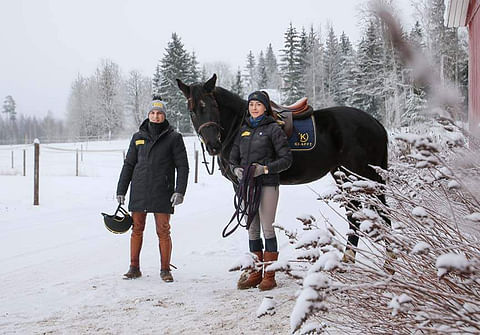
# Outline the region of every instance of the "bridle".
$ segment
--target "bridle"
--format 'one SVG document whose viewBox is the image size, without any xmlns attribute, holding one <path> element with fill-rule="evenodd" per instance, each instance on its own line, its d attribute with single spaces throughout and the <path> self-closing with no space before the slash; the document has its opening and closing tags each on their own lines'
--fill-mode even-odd
<svg viewBox="0 0 480 335">
<path fill-rule="evenodd" d="M 214 121 L 208 121 L 203 123 L 198 127 L 197 132 L 199 138 L 201 143 L 202 153 L 203 159 L 202 163 L 204 164 L 208 174 L 213 176 L 215 165 L 215 157 L 212 156 L 211 167 L 209 169 L 209 162 L 206 161 L 205 148 L 204 144 L 206 142 L 201 132 L 204 129 L 208 127 L 213 127 L 217 128 L 218 132 L 218 140 L 221 141 L 221 132 L 223 129 L 220 124 Z M 193 98 L 191 95 L 188 99 L 188 106 L 190 114 L 194 114 L 193 109 L 194 111 L 194 105 Z M 218 111 L 218 104 L 212 92 L 207 94 L 212 96 L 215 106 Z"/>
<path fill-rule="evenodd" d="M 205 128 L 210 127 L 215 127 L 218 129 L 219 139 L 222 145 L 221 154 L 223 149 L 227 147 L 232 143 L 236 136 L 238 132 L 236 126 L 238 125 L 233 121 L 227 132 L 224 140 L 222 141 L 221 137 L 221 133 L 224 129 L 218 122 L 212 121 L 207 121 L 199 126 L 197 130 L 197 134 L 200 139 L 202 150 L 203 159 L 203 163 L 205 166 L 209 175 L 212 175 L 214 172 L 214 164 L 215 160 L 212 156 L 212 169 L 209 168 L 209 164 L 206 160 L 204 143 L 206 143 L 201 133 Z M 193 111 L 195 107 L 193 97 L 190 93 L 190 97 L 186 100 L 188 100 L 188 108 L 191 115 L 195 113 Z M 218 111 L 220 111 L 217 101 L 212 91 L 206 95 L 210 95 L 213 99 L 214 104 Z M 243 114 L 242 118 L 240 121 L 240 126 L 243 122 L 246 114 Z M 206 104 L 202 101 L 200 101 L 201 104 Z"/>
</svg>

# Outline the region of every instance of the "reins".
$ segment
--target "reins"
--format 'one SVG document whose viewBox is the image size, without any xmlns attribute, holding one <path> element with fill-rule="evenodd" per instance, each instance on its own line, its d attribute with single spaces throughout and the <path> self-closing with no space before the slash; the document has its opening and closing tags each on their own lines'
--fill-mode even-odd
<svg viewBox="0 0 480 335">
<path fill-rule="evenodd" d="M 222 233 L 222 237 L 226 238 L 230 235 L 240 226 L 244 227 L 248 230 L 253 220 L 258 212 L 262 187 L 262 181 L 254 177 L 255 167 L 256 166 L 252 165 L 244 169 L 243 177 L 240 181 L 234 197 L 234 201 L 235 211 L 230 220 L 223 230 Z M 228 227 L 236 220 L 235 226 L 228 232 Z M 247 217 L 246 224 L 242 225 L 242 221 L 246 215 Z"/>
</svg>

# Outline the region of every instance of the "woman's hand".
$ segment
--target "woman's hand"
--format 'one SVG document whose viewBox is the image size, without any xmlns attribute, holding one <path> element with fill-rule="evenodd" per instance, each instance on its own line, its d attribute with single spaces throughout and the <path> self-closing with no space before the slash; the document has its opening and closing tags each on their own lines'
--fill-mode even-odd
<svg viewBox="0 0 480 335">
<path fill-rule="evenodd" d="M 240 167 L 235 167 L 233 171 L 239 181 L 242 180 L 243 176 L 244 169 Z"/>
<path fill-rule="evenodd" d="M 255 167 L 254 173 L 254 177 L 257 177 L 264 174 L 268 174 L 268 170 L 267 166 L 262 165 L 257 163 L 253 163 L 253 164 Z"/>
</svg>

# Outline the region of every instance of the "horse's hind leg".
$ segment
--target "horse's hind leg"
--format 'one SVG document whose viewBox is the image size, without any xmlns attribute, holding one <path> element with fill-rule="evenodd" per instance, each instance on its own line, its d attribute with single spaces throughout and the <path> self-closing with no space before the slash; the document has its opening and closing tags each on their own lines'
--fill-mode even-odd
<svg viewBox="0 0 480 335">
<path fill-rule="evenodd" d="M 342 261 L 346 263 L 354 263 L 356 251 L 355 250 L 358 245 L 359 239 L 358 231 L 360 223 L 353 218 L 353 214 L 360 206 L 360 202 L 352 200 L 344 204 L 347 211 L 347 219 L 349 223 L 349 232 L 347 240 L 347 245 L 343 256 Z M 333 173 L 334 178 L 338 187 L 340 187 L 344 182 L 339 174 Z M 336 171 L 340 172 L 344 172 L 341 168 L 337 168 Z"/>
</svg>

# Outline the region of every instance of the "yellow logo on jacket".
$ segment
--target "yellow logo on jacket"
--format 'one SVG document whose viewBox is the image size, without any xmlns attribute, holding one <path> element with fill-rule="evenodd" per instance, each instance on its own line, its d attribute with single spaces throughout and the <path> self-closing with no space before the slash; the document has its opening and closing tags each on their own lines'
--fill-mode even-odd
<svg viewBox="0 0 480 335">
<path fill-rule="evenodd" d="M 250 136 L 251 132 L 250 134 L 250 131 L 244 131 L 241 135 L 242 137 L 246 136 Z"/>
<path fill-rule="evenodd" d="M 137 140 L 135 141 L 135 145 L 138 145 L 136 146 L 140 145 L 144 145 L 145 144 L 145 140 L 141 139 L 143 140 Z"/>
</svg>

